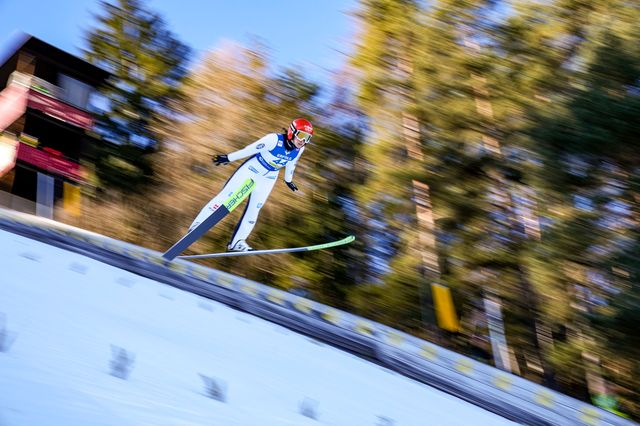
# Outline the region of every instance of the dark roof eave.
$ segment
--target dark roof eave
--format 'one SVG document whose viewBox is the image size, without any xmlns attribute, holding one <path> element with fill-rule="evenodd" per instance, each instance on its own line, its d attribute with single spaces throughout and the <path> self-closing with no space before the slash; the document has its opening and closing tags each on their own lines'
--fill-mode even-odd
<svg viewBox="0 0 640 426">
<path fill-rule="evenodd" d="M 56 62 L 68 69 L 70 73 L 78 75 L 90 80 L 96 86 L 105 82 L 111 75 L 109 72 L 70 53 L 56 47 L 34 36 L 27 34 L 19 34 L 13 41 L 10 48 L 11 52 L 6 55 L 5 61 L 21 50 L 33 53 L 40 54 L 41 58 Z"/>
</svg>

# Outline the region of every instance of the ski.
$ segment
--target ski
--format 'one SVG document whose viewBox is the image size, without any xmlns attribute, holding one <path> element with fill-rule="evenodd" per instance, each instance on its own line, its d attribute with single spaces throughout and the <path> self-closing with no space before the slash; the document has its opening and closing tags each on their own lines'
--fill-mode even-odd
<svg viewBox="0 0 640 426">
<path fill-rule="evenodd" d="M 343 239 L 327 243 L 302 247 L 259 250 L 255 250 L 240 252 L 226 252 L 206 254 L 195 255 L 177 256 L 181 259 L 191 259 L 212 258 L 223 257 L 242 256 L 255 255 L 268 254 L 289 253 L 311 251 L 325 249 L 347 244 L 348 244 L 355 240 L 355 236 L 349 236 Z"/>
<path fill-rule="evenodd" d="M 202 222 L 189 232 L 164 253 L 162 257 L 168 261 L 172 260 L 185 250 L 203 235 L 212 227 L 218 223 L 239 205 L 244 199 L 248 197 L 255 187 L 255 182 L 249 178 L 243 183 L 239 189 L 235 192 L 216 210 Z"/>
</svg>

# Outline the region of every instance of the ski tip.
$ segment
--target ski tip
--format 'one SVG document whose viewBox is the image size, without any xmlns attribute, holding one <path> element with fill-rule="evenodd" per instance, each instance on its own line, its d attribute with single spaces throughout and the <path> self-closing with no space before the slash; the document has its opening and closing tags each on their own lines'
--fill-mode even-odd
<svg viewBox="0 0 640 426">
<path fill-rule="evenodd" d="M 348 236 L 335 242 L 334 244 L 339 245 L 343 245 L 348 244 L 352 242 L 356 239 L 354 235 L 350 235 Z"/>
</svg>

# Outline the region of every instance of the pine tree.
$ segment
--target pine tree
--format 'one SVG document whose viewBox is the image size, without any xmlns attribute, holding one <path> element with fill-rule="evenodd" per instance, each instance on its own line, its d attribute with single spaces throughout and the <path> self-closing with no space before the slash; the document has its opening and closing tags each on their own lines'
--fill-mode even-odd
<svg viewBox="0 0 640 426">
<path fill-rule="evenodd" d="M 86 213 L 79 218 L 77 225 L 115 238 L 158 249 L 167 247 L 163 238 L 165 225 L 172 222 L 173 217 L 171 204 L 157 203 L 154 194 L 165 183 L 153 177 L 154 155 L 164 144 L 155 128 L 166 118 L 175 115 L 173 100 L 179 97 L 179 86 L 186 69 L 186 60 L 189 49 L 172 35 L 159 15 L 145 7 L 143 2 L 122 0 L 115 3 L 101 2 L 102 13 L 96 16 L 97 25 L 86 33 L 87 47 L 84 54 L 89 61 L 111 72 L 112 76 L 104 87 L 95 112 L 98 132 L 103 139 L 96 147 L 96 184 L 98 191 L 93 197 L 86 197 L 82 207 Z"/>
<path fill-rule="evenodd" d="M 362 29 L 357 50 L 352 62 L 360 82 L 358 93 L 359 105 L 367 116 L 366 142 L 362 147 L 360 164 L 366 165 L 365 183 L 355 192 L 363 213 L 368 222 L 365 240 L 367 248 L 369 280 L 352 294 L 352 299 L 361 314 L 408 329 L 423 333 L 426 328 L 433 328 L 425 296 L 428 291 L 428 284 L 438 279 L 439 267 L 434 241 L 433 220 L 428 185 L 421 181 L 420 165 L 422 158 L 421 129 L 415 113 L 415 101 L 412 91 L 415 58 L 421 46 L 416 43 L 421 11 L 418 1 L 363 1 L 358 15 Z"/>
<path fill-rule="evenodd" d="M 148 183 L 153 173 L 149 156 L 159 148 L 161 142 L 152 129 L 160 117 L 172 114 L 170 103 L 179 95 L 178 88 L 180 82 L 186 73 L 186 64 L 189 48 L 181 42 L 169 31 L 160 15 L 147 9 L 141 0 L 117 0 L 116 3 L 100 2 L 104 13 L 96 15 L 97 26 L 87 32 L 87 48 L 84 53 L 87 60 L 111 72 L 112 76 L 102 90 L 105 101 L 100 107 L 96 129 L 107 143 L 98 148 L 97 173 L 105 186 L 114 186 L 126 191 L 135 189 L 140 185 Z"/>
<path fill-rule="evenodd" d="M 597 377 L 605 372 L 618 371 L 617 382 L 630 384 L 625 376 L 638 367 L 612 352 L 603 357 L 611 348 L 609 336 L 615 329 L 594 329 L 593 323 L 594 312 L 605 325 L 621 324 L 606 320 L 611 313 L 634 316 L 628 305 L 611 296 L 611 292 L 630 285 L 624 278 L 633 276 L 633 264 L 619 263 L 635 250 L 637 226 L 630 217 L 636 203 L 632 183 L 637 175 L 638 65 L 637 56 L 639 40 L 632 28 L 638 17 L 638 11 L 625 2 L 559 2 L 546 6 L 541 5 L 522 7 L 503 29 L 500 43 L 505 55 L 503 85 L 512 105 L 512 121 L 520 125 L 512 127 L 508 140 L 522 151 L 529 165 L 520 170 L 539 195 L 543 225 L 540 243 L 534 245 L 528 259 L 532 279 L 543 299 L 542 310 L 555 337 L 548 354 L 564 390 L 581 397 L 586 386 L 593 395 L 605 388 Z"/>
</svg>

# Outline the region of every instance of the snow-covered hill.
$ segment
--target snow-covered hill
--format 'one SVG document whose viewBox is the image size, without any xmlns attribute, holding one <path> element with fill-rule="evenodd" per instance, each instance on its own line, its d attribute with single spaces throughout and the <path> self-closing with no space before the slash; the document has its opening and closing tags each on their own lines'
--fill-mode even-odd
<svg viewBox="0 0 640 426">
<path fill-rule="evenodd" d="M 29 425 L 343 425 L 500 425 L 513 423 L 449 395 L 271 323 L 210 300 L 109 266 L 101 262 L 0 230 L 0 350 L 0 406 L 0 426 Z M 115 377 L 113 367 L 120 364 L 126 379 Z M 214 381 L 220 398 L 206 396 Z"/>
</svg>

